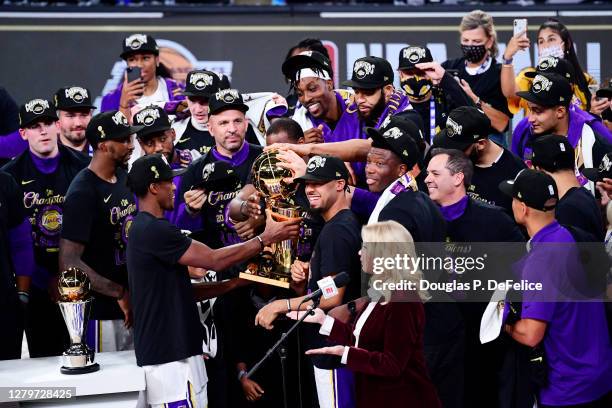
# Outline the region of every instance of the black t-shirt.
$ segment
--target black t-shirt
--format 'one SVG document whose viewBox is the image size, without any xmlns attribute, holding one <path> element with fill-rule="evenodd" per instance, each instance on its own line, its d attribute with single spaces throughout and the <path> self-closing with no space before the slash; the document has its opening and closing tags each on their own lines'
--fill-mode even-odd
<svg viewBox="0 0 612 408">
<path fill-rule="evenodd" d="M 85 244 L 85 249 L 81 259 L 99 274 L 126 287 L 128 283 L 125 254 L 129 232 L 137 209 L 134 197 L 127 185 L 127 174 L 121 167 L 116 170 L 117 182 L 111 183 L 101 180 L 90 168 L 85 168 L 75 177 L 68 190 L 65 202 L 61 238 Z M 123 315 L 115 299 L 98 293 L 93 293 L 94 301 L 91 314 L 92 318 L 104 320 L 122 319 Z"/>
<path fill-rule="evenodd" d="M 441 65 L 446 69 L 453 69 L 458 71 L 458 76 L 469 84 L 474 94 L 481 98 L 481 101 L 489 104 L 495 109 L 505 114 L 510 118 L 513 116 L 508 107 L 507 98 L 502 94 L 500 77 L 501 73 L 501 64 L 493 60 L 490 66 L 485 72 L 475 75 L 471 75 L 466 71 L 465 58 L 461 58 L 446 61 Z M 490 133 L 499 133 L 495 129 L 491 128 Z"/>
<path fill-rule="evenodd" d="M 26 217 L 25 209 L 23 207 L 23 194 L 16 182 L 10 174 L 0 171 L 0 305 L 5 306 L 16 300 L 15 273 L 10 251 L 9 242 L 9 230 L 18 226 L 23 222 Z M 6 309 L 1 308 L 0 313 Z"/>
<path fill-rule="evenodd" d="M 179 150 L 194 150 L 204 156 L 215 144 L 215 140 L 208 130 L 202 131 L 195 128 L 189 118 L 185 130 L 175 145 L 175 148 Z"/>
<path fill-rule="evenodd" d="M 555 209 L 555 215 L 558 222 L 563 225 L 568 225 L 577 227 L 594 235 L 598 241 L 604 242 L 605 234 L 604 226 L 598 203 L 592 194 L 584 188 L 580 187 L 571 187 L 559 201 Z"/>
<path fill-rule="evenodd" d="M 71 182 L 79 172 L 89 164 L 89 158 L 62 145 L 59 145 L 59 162 L 57 168 L 53 173 L 45 174 L 38 170 L 33 161 L 29 149 L 4 166 L 3 170 L 12 175 L 15 180 L 20 183 L 24 194 L 22 200 L 28 217 L 32 226 L 35 262 L 48 273 L 55 275 L 58 271 L 58 259 L 59 243 L 65 197 Z M 33 283 L 44 284 L 34 278 Z M 41 289 L 47 289 L 45 284 Z"/>
<path fill-rule="evenodd" d="M 136 358 L 138 366 L 160 364 L 184 359 L 202 353 L 203 332 L 187 269 L 177 262 L 191 245 L 191 239 L 183 235 L 179 229 L 163 218 L 157 218 L 146 212 L 139 212 L 132 224 L 127 250 L 127 265 L 129 273 L 130 297 L 134 314 L 134 337 Z"/>
<path fill-rule="evenodd" d="M 489 167 L 480 167 L 475 165 L 471 184 L 468 189 L 468 193 L 471 198 L 496 206 L 504 208 L 510 214 L 512 214 L 512 206 L 511 208 L 512 199 L 499 190 L 499 185 L 502 181 L 514 179 L 517 173 L 526 167 L 523 161 L 507 149 L 505 149 L 498 160 Z"/>
<path fill-rule="evenodd" d="M 202 230 L 197 232 L 191 237 L 206 244 L 213 249 L 242 242 L 240 238 L 233 228 L 228 218 L 227 204 L 236 196 L 243 186 L 249 182 L 252 165 L 257 156 L 263 151 L 262 147 L 248 144 L 248 155 L 241 163 L 234 167 L 235 172 L 240 181 L 239 185 L 234 191 L 226 192 L 219 192 L 213 191 L 207 192 L 207 198 L 201 210 L 202 224 Z M 181 196 L 193 186 L 197 184 L 201 179 L 204 166 L 217 160 L 211 151 L 206 155 L 198 159 L 191 164 L 182 178 L 181 185 Z"/>
<path fill-rule="evenodd" d="M 341 272 L 348 272 L 350 280 L 346 287 L 342 303 L 358 298 L 361 290 L 361 267 L 359 253 L 362 244 L 361 235 L 361 225 L 352 210 L 346 209 L 340 211 L 333 217 L 325 223 L 315 244 L 310 263 L 310 272 L 307 286 L 310 293 L 318 289 L 317 281 L 327 276 L 335 275 Z M 304 335 L 306 350 L 327 345 L 326 338 L 318 333 L 318 328 L 303 326 L 301 330 Z M 328 356 L 313 356 L 312 362 L 319 368 L 332 368 L 337 367 L 339 359 Z"/>
</svg>

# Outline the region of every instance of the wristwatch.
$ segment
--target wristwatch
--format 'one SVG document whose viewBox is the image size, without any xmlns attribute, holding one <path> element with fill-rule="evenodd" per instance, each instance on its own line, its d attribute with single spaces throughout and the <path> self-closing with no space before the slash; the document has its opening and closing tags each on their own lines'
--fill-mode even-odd
<svg viewBox="0 0 612 408">
<path fill-rule="evenodd" d="M 238 374 L 238 381 L 241 381 L 242 378 L 247 375 L 248 372 L 245 370 L 240 370 Z"/>
<path fill-rule="evenodd" d="M 506 58 L 502 56 L 502 61 L 504 65 L 512 65 L 513 61 L 513 58 L 506 59 Z"/>
</svg>

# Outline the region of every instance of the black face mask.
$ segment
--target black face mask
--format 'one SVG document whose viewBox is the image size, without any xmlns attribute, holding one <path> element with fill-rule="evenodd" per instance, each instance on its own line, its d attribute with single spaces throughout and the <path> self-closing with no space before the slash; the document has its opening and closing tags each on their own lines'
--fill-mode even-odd
<svg viewBox="0 0 612 408">
<path fill-rule="evenodd" d="M 415 98 L 421 98 L 427 94 L 431 90 L 432 84 L 430 80 L 426 78 L 413 77 L 401 81 L 400 84 L 405 93 L 409 96 Z"/>
<path fill-rule="evenodd" d="M 470 62 L 475 63 L 480 61 L 486 56 L 487 50 L 484 45 L 461 45 L 462 51 L 466 59 Z"/>
<path fill-rule="evenodd" d="M 612 122 L 612 109 L 610 108 L 608 108 L 602 112 L 602 119 Z"/>
</svg>

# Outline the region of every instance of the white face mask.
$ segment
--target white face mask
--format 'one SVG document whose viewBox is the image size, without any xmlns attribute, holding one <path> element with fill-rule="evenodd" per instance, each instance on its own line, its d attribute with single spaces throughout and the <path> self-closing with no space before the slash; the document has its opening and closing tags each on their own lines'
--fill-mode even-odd
<svg viewBox="0 0 612 408">
<path fill-rule="evenodd" d="M 562 46 L 558 45 L 554 45 L 549 47 L 539 49 L 539 56 L 540 60 L 547 57 L 551 56 L 559 58 L 564 58 L 564 50 Z"/>
</svg>

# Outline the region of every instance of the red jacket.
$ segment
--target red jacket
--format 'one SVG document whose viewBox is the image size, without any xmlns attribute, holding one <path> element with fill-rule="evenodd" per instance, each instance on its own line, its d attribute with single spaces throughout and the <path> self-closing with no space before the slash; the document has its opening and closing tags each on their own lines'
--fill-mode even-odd
<svg viewBox="0 0 612 408">
<path fill-rule="evenodd" d="M 355 384 L 357 407 L 380 407 L 441 408 L 434 386 L 427 373 L 425 364 L 423 340 L 425 317 L 423 305 L 419 302 L 391 302 L 376 305 L 362 328 L 359 339 L 359 348 L 350 347 L 347 360 L 347 367 L 355 373 Z M 336 320 L 333 324 L 329 339 L 337 344 L 351 345 L 356 343 L 353 333 L 354 324 L 346 324 Z"/>
</svg>

